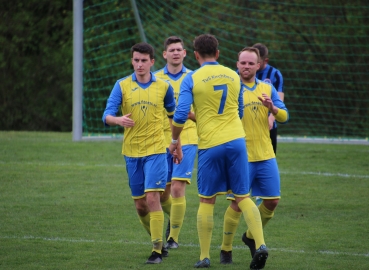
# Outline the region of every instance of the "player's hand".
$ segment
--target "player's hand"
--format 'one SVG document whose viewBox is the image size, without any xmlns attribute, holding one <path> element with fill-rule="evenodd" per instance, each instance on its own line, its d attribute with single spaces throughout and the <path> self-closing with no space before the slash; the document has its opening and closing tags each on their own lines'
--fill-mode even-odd
<svg viewBox="0 0 369 270">
<path fill-rule="evenodd" d="M 273 102 L 269 96 L 264 93 L 262 93 L 262 97 L 258 97 L 258 98 L 262 103 L 263 105 L 269 109 L 269 111 L 272 111 L 274 106 Z"/>
<path fill-rule="evenodd" d="M 171 143 L 168 148 L 173 157 L 173 162 L 176 164 L 180 164 L 183 158 L 183 154 L 182 149 L 180 143 L 175 144 Z"/>
<path fill-rule="evenodd" d="M 135 123 L 130 117 L 131 117 L 131 113 L 127 114 L 122 116 L 123 117 L 118 117 L 117 120 L 118 121 L 117 124 L 123 127 L 128 128 L 132 127 L 136 124 Z"/>
<path fill-rule="evenodd" d="M 188 119 L 193 120 L 191 121 L 196 122 L 196 120 L 195 113 L 190 111 L 188 114 Z"/>
</svg>

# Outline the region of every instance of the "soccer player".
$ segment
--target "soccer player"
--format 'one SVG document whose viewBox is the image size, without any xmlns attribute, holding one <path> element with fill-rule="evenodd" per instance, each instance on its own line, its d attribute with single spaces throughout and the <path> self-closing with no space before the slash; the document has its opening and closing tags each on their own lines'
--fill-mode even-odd
<svg viewBox="0 0 369 270">
<path fill-rule="evenodd" d="M 264 44 L 260 43 L 255 43 L 252 47 L 259 49 L 260 59 L 260 67 L 256 73 L 256 78 L 262 81 L 267 82 L 273 85 L 277 91 L 280 100 L 284 102 L 283 81 L 283 77 L 280 71 L 274 67 L 268 64 L 269 60 L 268 55 L 268 48 Z M 274 115 L 270 113 L 268 120 L 269 122 L 270 138 L 272 142 L 274 152 L 276 155 L 277 149 L 277 126 Z"/>
<path fill-rule="evenodd" d="M 184 158 L 180 164 L 173 163 L 172 156 L 167 148 L 167 155 L 169 172 L 166 192 L 161 196 L 163 210 L 167 205 L 171 205 L 170 214 L 170 230 L 167 231 L 166 239 L 167 241 L 166 248 L 178 248 L 178 244 L 179 234 L 182 227 L 186 209 L 186 200 L 185 195 L 186 185 L 191 183 L 191 178 L 197 151 L 198 138 L 197 134 L 196 125 L 192 120 L 187 120 L 184 126 L 181 136 L 181 143 Z M 155 72 L 155 77 L 163 79 L 171 84 L 174 90 L 175 99 L 178 100 L 180 85 L 184 77 L 191 71 L 183 65 L 183 61 L 186 55 L 186 51 L 184 48 L 184 44 L 182 39 L 176 36 L 172 36 L 165 39 L 164 46 L 163 56 L 167 63 L 165 67 Z M 168 120 L 164 119 L 164 134 L 168 146 L 171 142 L 172 135 Z"/>
<path fill-rule="evenodd" d="M 114 86 L 108 99 L 102 119 L 105 125 L 114 126 L 118 125 L 124 127 L 124 134 L 122 150 L 126 164 L 126 169 L 128 176 L 131 193 L 141 223 L 150 235 L 153 246 L 151 255 L 145 263 L 154 264 L 162 262 L 163 232 L 164 215 L 160 203 L 160 194 L 165 189 L 168 171 L 166 159 L 166 147 L 164 139 L 163 122 L 163 109 L 165 108 L 169 117 L 173 116 L 175 108 L 174 92 L 170 84 L 155 77 L 150 70 L 154 63 L 154 48 L 148 43 L 138 43 L 131 48 L 132 64 L 134 69 L 134 73 L 117 81 Z M 174 151 L 174 158 L 178 163 L 181 159 L 180 152 Z M 124 116 L 116 116 L 120 106 Z"/>
<path fill-rule="evenodd" d="M 259 211 L 249 196 L 249 179 L 248 174 L 246 144 L 241 120 L 243 109 L 243 102 L 241 90 L 240 79 L 236 72 L 219 64 L 217 60 L 219 56 L 218 41 L 213 35 L 203 34 L 195 38 L 193 42 L 195 57 L 201 67 L 187 75 L 182 82 L 177 108 L 173 119 L 172 140 L 169 149 L 172 154 L 176 151 L 178 140 L 193 103 L 199 139 L 198 148 L 198 168 L 197 181 L 200 200 L 197 216 L 197 227 L 201 251 L 200 259 L 193 267 L 198 268 L 206 268 L 210 266 L 210 249 L 213 226 L 213 213 L 217 195 L 225 194 L 229 191 L 234 193 L 236 205 L 240 208 L 253 235 L 258 249 L 250 265 L 251 269 L 258 269 L 265 264 L 268 254 L 265 244 Z"/>
<path fill-rule="evenodd" d="M 289 118 L 289 113 L 285 105 L 280 99 L 275 88 L 272 84 L 264 82 L 256 78 L 256 73 L 260 65 L 260 56 L 257 48 L 249 47 L 245 47 L 238 55 L 238 59 L 237 66 L 243 87 L 244 111 L 242 122 L 244 128 L 248 154 L 248 160 L 251 186 L 251 196 L 258 196 L 263 199 L 258 208 L 260 212 L 263 228 L 274 215 L 275 210 L 280 198 L 280 177 L 276 159 L 272 144 L 269 136 L 268 113 L 272 114 L 279 123 L 286 123 Z M 238 226 L 239 219 L 242 213 L 237 205 L 236 201 L 233 200 L 227 210 L 229 214 L 225 219 L 225 225 L 230 233 L 223 236 L 222 250 L 231 252 L 234 234 Z M 257 254 L 258 245 L 256 240 L 250 227 L 242 236 L 242 241 L 249 247 L 252 258 Z"/>
</svg>

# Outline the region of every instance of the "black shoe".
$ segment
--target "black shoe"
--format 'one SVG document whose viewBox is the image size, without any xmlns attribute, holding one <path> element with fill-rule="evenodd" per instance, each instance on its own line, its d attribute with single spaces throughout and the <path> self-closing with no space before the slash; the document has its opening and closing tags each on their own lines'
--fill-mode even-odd
<svg viewBox="0 0 369 270">
<path fill-rule="evenodd" d="M 246 245 L 249 247 L 252 259 L 254 257 L 256 250 L 255 244 L 255 240 L 253 239 L 248 238 L 247 239 L 246 234 L 245 232 L 242 236 L 242 240 L 245 244 Z"/>
<path fill-rule="evenodd" d="M 220 255 L 220 263 L 223 264 L 232 264 L 233 260 L 232 262 L 232 251 L 229 251 L 221 250 Z"/>
<path fill-rule="evenodd" d="M 154 251 L 153 251 L 151 255 L 146 262 L 146 264 L 158 264 L 162 262 L 162 255 Z"/>
<path fill-rule="evenodd" d="M 176 243 L 172 237 L 166 242 L 168 243 L 164 246 L 168 249 L 177 249 L 179 246 L 177 242 Z"/>
<path fill-rule="evenodd" d="M 250 265 L 250 269 L 263 269 L 265 265 L 266 261 L 268 257 L 268 251 L 266 246 L 265 245 L 261 245 L 256 251 L 254 256 L 252 260 Z"/>
<path fill-rule="evenodd" d="M 169 237 L 170 233 L 170 220 L 168 220 L 168 222 L 165 235 L 166 235 L 166 239 L 165 240 L 167 241 Z"/>
<path fill-rule="evenodd" d="M 210 266 L 210 259 L 206 258 L 204 258 L 204 259 L 197 262 L 194 266 L 194 268 L 209 268 Z"/>
<path fill-rule="evenodd" d="M 169 253 L 167 248 L 163 246 L 161 251 L 162 253 L 161 252 L 162 257 L 168 257 Z"/>
</svg>

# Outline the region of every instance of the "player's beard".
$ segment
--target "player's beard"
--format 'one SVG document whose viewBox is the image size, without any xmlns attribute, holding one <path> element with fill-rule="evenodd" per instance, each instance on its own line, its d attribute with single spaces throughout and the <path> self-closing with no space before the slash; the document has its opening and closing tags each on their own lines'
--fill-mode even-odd
<svg viewBox="0 0 369 270">
<path fill-rule="evenodd" d="M 247 82 L 248 81 L 252 80 L 256 73 L 253 73 L 251 72 L 247 74 L 241 73 L 241 76 L 242 80 Z"/>
</svg>

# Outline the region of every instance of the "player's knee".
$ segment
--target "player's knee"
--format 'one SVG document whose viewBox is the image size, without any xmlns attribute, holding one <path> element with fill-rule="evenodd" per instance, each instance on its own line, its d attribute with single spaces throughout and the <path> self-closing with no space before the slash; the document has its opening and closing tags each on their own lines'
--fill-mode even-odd
<svg viewBox="0 0 369 270">
<path fill-rule="evenodd" d="M 149 212 L 149 210 L 146 202 L 142 200 L 138 200 L 136 201 L 135 202 L 136 210 L 139 216 L 146 216 Z"/>
<path fill-rule="evenodd" d="M 185 196 L 186 181 L 181 181 L 173 180 L 172 178 L 172 184 L 171 191 L 172 197 L 177 198 Z"/>
<path fill-rule="evenodd" d="M 279 199 L 263 199 L 263 203 L 266 208 L 271 211 L 274 211 L 277 206 L 279 202 Z"/>
</svg>

